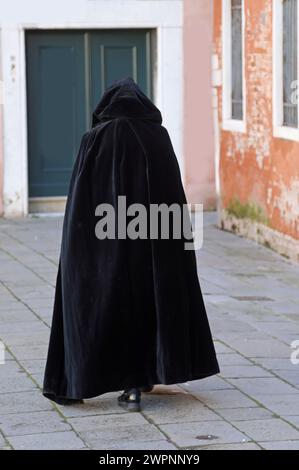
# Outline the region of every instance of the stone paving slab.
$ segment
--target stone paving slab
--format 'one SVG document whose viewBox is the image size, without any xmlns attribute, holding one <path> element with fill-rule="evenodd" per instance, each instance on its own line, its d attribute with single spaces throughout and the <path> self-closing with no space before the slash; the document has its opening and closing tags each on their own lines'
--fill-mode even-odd
<svg viewBox="0 0 299 470">
<path fill-rule="evenodd" d="M 287 441 L 290 440 L 299 440 L 299 430 L 297 430 L 289 424 L 282 420 L 278 418 L 274 418 L 270 419 L 260 420 L 238 421 L 232 422 L 237 428 L 243 432 L 248 436 L 255 441 L 260 441 L 260 442 L 277 440 L 279 439 Z"/>
<path fill-rule="evenodd" d="M 127 442 L 138 443 L 138 441 L 146 442 L 147 441 L 158 441 L 164 439 L 164 435 L 156 425 L 148 423 L 118 426 L 120 425 L 116 424 L 113 426 L 105 426 L 86 431 L 80 431 L 79 433 L 82 439 L 92 447 L 100 445 L 109 448 L 115 444 Z"/>
<path fill-rule="evenodd" d="M 276 339 L 269 339 L 262 336 L 261 334 L 260 339 L 254 339 L 250 338 L 246 340 L 240 338 L 235 340 L 231 339 L 230 343 L 234 349 L 238 351 L 245 356 L 252 358 L 264 357 L 289 358 L 290 356 L 290 347 Z"/>
<path fill-rule="evenodd" d="M 17 413 L 39 411 L 43 411 L 52 410 L 53 408 L 52 404 L 41 395 L 40 391 L 28 391 L 24 392 L 20 392 L 4 393 L 0 394 L 0 403 L 1 417 L 7 414 L 13 413 Z"/>
<path fill-rule="evenodd" d="M 238 390 L 232 390 L 205 391 L 204 392 L 191 390 L 190 391 L 193 395 L 197 397 L 201 402 L 208 406 L 212 409 L 216 410 L 224 408 L 240 408 L 255 407 L 255 401 L 245 395 L 245 394 Z"/>
<path fill-rule="evenodd" d="M 281 441 L 265 442 L 261 442 L 260 444 L 264 450 L 294 450 L 298 451 L 299 447 L 299 441 L 293 440 L 295 441 Z"/>
<path fill-rule="evenodd" d="M 198 390 L 203 391 L 223 390 L 226 389 L 233 389 L 234 387 L 219 375 L 216 376 L 213 376 L 205 379 L 192 381 L 193 382 L 187 382 L 180 384 L 179 383 L 180 387 L 187 391 L 192 390 L 190 389 L 195 389 L 198 384 Z"/>
<path fill-rule="evenodd" d="M 157 398 L 154 394 L 150 394 L 144 398 L 143 411 L 145 416 L 157 424 L 193 422 L 220 420 L 219 419 L 218 415 L 204 405 L 199 403 L 197 399 L 185 394 L 178 396 L 170 396 L 164 395 L 163 398 Z"/>
<path fill-rule="evenodd" d="M 282 418 L 283 418 L 289 422 L 290 423 L 294 425 L 295 427 L 299 429 L 299 415 L 297 416 L 293 416 L 287 415 L 289 416 L 282 416 Z M 298 412 L 299 414 L 299 409 Z"/>
<path fill-rule="evenodd" d="M 169 386 L 156 386 L 154 391 L 142 397 L 142 413 L 128 413 L 117 405 L 118 392 L 110 392 L 86 401 L 81 405 L 67 407 L 55 405 L 41 395 L 41 389 L 50 330 L 63 217 L 38 217 L 10 220 L 0 219 L 0 338 L 6 345 L 5 364 L 0 366 L 0 449 L 137 449 L 152 450 L 185 449 L 214 450 L 299 449 L 299 366 L 291 363 L 291 341 L 299 338 L 299 266 L 291 263 L 269 250 L 250 241 L 219 230 L 215 225 L 216 217 L 213 212 L 204 215 L 204 248 L 196 253 L 200 280 L 222 373 L 215 377 Z"/>
<path fill-rule="evenodd" d="M 256 364 L 258 364 L 264 368 L 268 370 L 270 370 L 275 374 L 282 370 L 283 371 L 288 371 L 286 370 L 293 372 L 298 373 L 297 369 L 292 363 L 289 358 L 255 358 L 254 360 Z"/>
<path fill-rule="evenodd" d="M 192 450 L 215 450 L 213 451 L 222 450 L 228 450 L 237 451 L 242 450 L 246 451 L 251 450 L 261 450 L 261 447 L 254 443 L 239 443 L 237 444 L 229 444 L 202 446 L 196 447 L 192 447 Z"/>
<path fill-rule="evenodd" d="M 117 438 L 113 442 L 109 441 L 101 440 L 97 441 L 93 441 L 90 447 L 94 450 L 153 450 L 151 451 L 160 450 L 177 450 L 177 446 L 167 440 L 140 441 L 124 440 L 119 441 Z"/>
<path fill-rule="evenodd" d="M 6 376 L 0 383 L 0 394 L 3 393 L 23 392 L 23 391 L 27 392 L 28 391 L 33 391 L 37 388 L 35 384 L 25 375 L 27 374 L 15 373 L 15 375 L 10 374 L 9 378 Z"/>
<path fill-rule="evenodd" d="M 188 422 L 182 423 L 178 426 L 177 424 L 169 424 L 161 425 L 160 428 L 166 435 L 180 447 L 192 447 L 202 445 L 206 445 L 208 441 L 215 444 L 238 443 L 246 442 L 249 440 L 247 436 L 233 427 L 231 424 L 223 421 L 214 421 L 212 422 L 204 422 L 200 423 L 196 422 Z"/>
<path fill-rule="evenodd" d="M 237 353 L 233 353 L 231 354 L 219 354 L 217 355 L 219 364 L 220 366 L 220 374 L 222 371 L 222 367 L 225 366 L 234 366 L 232 367 L 247 365 L 252 365 L 253 363 L 249 360 L 243 356 Z"/>
<path fill-rule="evenodd" d="M 217 413 L 225 419 L 230 422 L 239 421 L 244 421 L 262 419 L 267 419 L 271 418 L 275 416 L 271 411 L 261 406 L 251 407 L 245 408 L 237 408 L 219 409 Z"/>
<path fill-rule="evenodd" d="M 62 432 L 57 432 L 38 434 L 33 434 L 21 436 L 14 436 L 9 438 L 9 441 L 15 450 L 79 450 L 86 447 L 83 441 L 72 431 L 66 431 Z"/>
<path fill-rule="evenodd" d="M 264 394 L 256 395 L 256 399 L 265 407 L 279 415 L 289 416 L 293 416 L 298 414 L 299 406 L 299 396 L 298 394 L 280 395 L 282 394 L 272 394 L 269 391 L 269 395 Z"/>
<path fill-rule="evenodd" d="M 112 427 L 127 426 L 141 426 L 149 423 L 141 413 L 125 413 L 121 414 L 119 413 L 117 414 L 111 414 L 90 416 L 86 416 L 68 419 L 68 421 L 76 431 L 81 432 L 98 430 L 103 430 L 107 427 L 114 428 Z"/>
<path fill-rule="evenodd" d="M 246 378 L 246 384 L 248 378 L 273 377 L 271 373 L 263 368 L 252 365 L 246 365 L 244 366 L 221 366 L 221 371 L 220 375 L 225 378 L 232 379 Z"/>
<path fill-rule="evenodd" d="M 299 390 L 293 386 L 286 383 L 282 381 L 278 378 L 272 378 L 268 377 L 264 378 L 256 377 L 258 378 L 242 378 L 230 379 L 230 383 L 231 383 L 248 395 L 252 396 L 252 397 L 271 394 L 279 395 L 284 394 L 289 394 L 293 393 L 297 395 Z"/>
<path fill-rule="evenodd" d="M 28 413 L 20 413 L 3 415 L 0 419 L 0 426 L 6 436 L 15 436 L 30 434 L 48 433 L 50 432 L 71 430 L 71 426 L 60 416 L 54 411 L 45 412 L 41 411 Z"/>
</svg>

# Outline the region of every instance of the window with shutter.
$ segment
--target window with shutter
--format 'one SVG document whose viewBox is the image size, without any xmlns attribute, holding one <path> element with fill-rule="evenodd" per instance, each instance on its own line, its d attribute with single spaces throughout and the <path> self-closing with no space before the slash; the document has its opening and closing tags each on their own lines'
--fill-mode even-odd
<svg viewBox="0 0 299 470">
<path fill-rule="evenodd" d="M 226 130 L 238 132 L 246 132 L 246 103 L 245 94 L 246 82 L 244 70 L 245 60 L 244 55 L 245 33 L 245 19 L 244 0 L 222 0 L 222 54 L 223 76 L 222 95 L 223 99 L 222 104 L 222 115 L 223 117 L 222 128 Z"/>
<path fill-rule="evenodd" d="M 231 104 L 232 108 L 232 119 L 243 120 L 243 62 L 242 19 L 242 0 L 231 0 L 231 53 L 232 57 L 231 61 L 232 85 L 232 94 L 231 98 L 232 102 Z"/>
<path fill-rule="evenodd" d="M 283 126 L 298 128 L 298 105 L 294 100 L 294 87 L 298 78 L 297 67 L 297 52 L 298 54 L 297 39 L 298 30 L 297 25 L 297 0 L 283 0 Z"/>
</svg>

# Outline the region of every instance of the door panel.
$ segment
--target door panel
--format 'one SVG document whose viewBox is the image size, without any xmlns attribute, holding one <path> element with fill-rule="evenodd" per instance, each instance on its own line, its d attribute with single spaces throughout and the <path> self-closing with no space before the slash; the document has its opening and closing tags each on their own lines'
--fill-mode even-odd
<svg viewBox="0 0 299 470">
<path fill-rule="evenodd" d="M 29 157 L 29 196 L 53 196 L 66 194 L 71 171 L 81 135 L 85 129 L 84 59 L 82 34 L 57 34 L 32 33 L 27 37 L 28 91 L 28 135 Z"/>
<path fill-rule="evenodd" d="M 149 33 L 144 31 L 131 31 L 119 31 L 116 35 L 114 31 L 104 31 L 92 33 L 90 42 L 91 52 L 91 81 L 92 97 L 91 101 L 93 109 L 95 107 L 106 88 L 114 81 L 127 76 L 131 76 L 148 96 L 151 95 L 149 73 L 150 67 L 150 57 L 148 52 L 149 46 Z"/>
<path fill-rule="evenodd" d="M 132 76 L 147 95 L 151 97 L 149 38 L 149 32 L 142 30 L 109 30 L 105 31 L 33 32 L 28 32 L 26 38 L 27 68 L 28 145 L 29 159 L 29 197 L 66 196 L 73 164 L 76 157 L 82 134 L 90 127 L 92 112 L 107 87 L 115 80 L 128 76 Z"/>
</svg>

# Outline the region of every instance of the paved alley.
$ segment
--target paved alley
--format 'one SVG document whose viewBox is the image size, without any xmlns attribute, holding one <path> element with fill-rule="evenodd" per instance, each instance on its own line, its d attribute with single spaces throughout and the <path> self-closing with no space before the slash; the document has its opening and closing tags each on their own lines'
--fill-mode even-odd
<svg viewBox="0 0 299 470">
<path fill-rule="evenodd" d="M 205 214 L 204 247 L 198 254 L 199 275 L 222 374 L 204 380 L 170 386 L 156 386 L 153 392 L 142 395 L 142 413 L 129 413 L 118 407 L 116 400 L 119 392 L 107 393 L 97 398 L 86 400 L 84 405 L 67 407 L 57 406 L 42 396 L 41 387 L 49 337 L 62 222 L 62 217 L 35 217 L 24 219 L 0 220 L 0 338 L 5 345 L 5 364 L 0 365 L 0 448 L 5 449 L 224 449 L 299 449 L 299 366 L 291 363 L 292 342 L 299 339 L 299 268 L 268 249 L 220 230 L 215 226 L 216 214 Z"/>
</svg>

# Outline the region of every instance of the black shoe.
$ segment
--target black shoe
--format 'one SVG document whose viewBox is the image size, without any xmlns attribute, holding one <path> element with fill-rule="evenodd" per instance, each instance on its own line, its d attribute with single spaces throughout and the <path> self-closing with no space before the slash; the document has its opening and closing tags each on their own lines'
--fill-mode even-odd
<svg viewBox="0 0 299 470">
<path fill-rule="evenodd" d="M 138 387 L 141 392 L 147 393 L 151 392 L 154 388 L 154 385 L 148 385 L 144 386 Z"/>
<path fill-rule="evenodd" d="M 58 404 L 61 405 L 67 406 L 80 404 L 84 404 L 84 402 L 82 399 L 78 399 L 62 398 L 55 397 L 54 401 Z"/>
<path fill-rule="evenodd" d="M 141 397 L 141 393 L 140 389 L 136 387 L 137 388 L 132 388 L 125 390 L 124 391 L 119 397 L 118 395 L 118 404 L 123 407 L 127 409 L 129 411 L 141 411 L 141 405 L 140 407 Z"/>
</svg>

